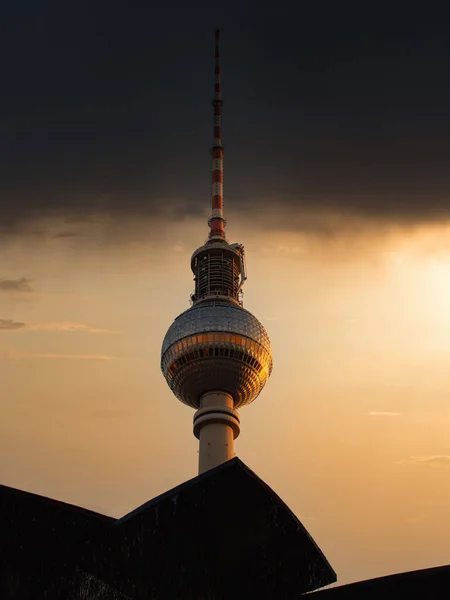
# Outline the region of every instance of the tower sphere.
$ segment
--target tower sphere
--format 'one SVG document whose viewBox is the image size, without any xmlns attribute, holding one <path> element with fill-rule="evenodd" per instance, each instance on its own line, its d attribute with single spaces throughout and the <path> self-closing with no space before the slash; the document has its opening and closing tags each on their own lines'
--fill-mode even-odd
<svg viewBox="0 0 450 600">
<path fill-rule="evenodd" d="M 267 332 L 260 322 L 250 312 L 238 305 L 226 301 L 214 300 L 205 300 L 196 304 L 176 318 L 167 332 L 162 345 L 161 368 L 168 385 L 179 400 L 188 405 L 198 409 L 202 395 L 213 390 L 228 393 L 233 399 L 235 409 L 250 403 L 259 395 L 272 371 L 272 348 Z"/>
</svg>

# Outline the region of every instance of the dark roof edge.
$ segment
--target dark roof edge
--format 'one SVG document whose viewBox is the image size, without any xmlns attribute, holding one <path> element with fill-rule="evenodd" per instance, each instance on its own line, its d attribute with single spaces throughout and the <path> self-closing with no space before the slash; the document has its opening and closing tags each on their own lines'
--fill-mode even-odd
<svg viewBox="0 0 450 600">
<path fill-rule="evenodd" d="M 35 501 L 37 500 L 46 504 L 59 507 L 64 510 L 73 510 L 90 517 L 94 517 L 100 520 L 111 522 L 117 521 L 114 517 L 108 516 L 80 506 L 75 505 L 38 494 L 24 490 L 0 484 L 0 496 L 3 490 L 4 490 L 8 493 L 22 496 Z"/>
<path fill-rule="evenodd" d="M 274 492 L 272 488 L 261 479 L 248 467 L 240 461 L 245 470 L 252 476 L 258 479 L 268 492 L 274 496 L 277 500 L 291 516 L 296 523 L 297 523 L 297 527 L 301 530 L 304 535 L 308 537 L 311 543 L 315 548 L 318 553 L 322 558 L 325 564 L 327 565 L 330 572 L 334 577 L 334 581 L 338 580 L 337 579 L 337 575 L 326 557 L 318 545 L 296 515 L 282 499 Z"/>
<path fill-rule="evenodd" d="M 134 509 L 117 520 L 115 525 L 119 525 L 142 511 L 155 505 L 180 493 L 182 490 L 196 482 L 202 483 L 201 482 L 210 478 L 217 473 L 230 469 L 235 465 L 239 465 L 245 470 L 251 471 L 246 466 L 239 458 L 236 457 L 220 465 L 186 481 L 171 489 L 155 497 Z"/>
<path fill-rule="evenodd" d="M 413 580 L 414 578 L 431 576 L 448 572 L 449 582 L 450 584 L 450 565 L 443 565 L 441 566 L 433 567 L 387 575 L 351 583 L 339 586 L 309 592 L 308 595 L 314 594 L 337 593 L 342 591 L 351 589 L 353 591 L 360 588 L 375 586 L 383 586 L 389 583 L 400 583 L 404 580 Z"/>
<path fill-rule="evenodd" d="M 337 577 L 336 573 L 321 550 L 312 537 L 294 513 L 278 495 L 253 471 L 239 458 L 236 457 L 175 487 L 145 503 L 119 519 L 113 525 L 118 526 L 140 512 L 157 504 L 178 494 L 185 488 L 191 485 L 195 482 L 201 482 L 210 478 L 221 472 L 234 468 L 239 468 L 248 473 L 250 476 L 258 481 L 259 485 L 263 486 L 292 517 L 303 534 L 308 537 L 310 541 L 336 579 Z"/>
</svg>

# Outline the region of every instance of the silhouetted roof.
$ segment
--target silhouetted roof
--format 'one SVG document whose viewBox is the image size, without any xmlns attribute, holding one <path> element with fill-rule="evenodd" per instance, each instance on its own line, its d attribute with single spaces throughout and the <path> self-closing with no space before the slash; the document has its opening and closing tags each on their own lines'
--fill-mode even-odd
<svg viewBox="0 0 450 600">
<path fill-rule="evenodd" d="M 257 598 L 261 600 L 291 598 L 334 582 L 336 575 L 317 545 L 300 522 L 276 494 L 239 459 L 235 458 L 173 489 L 145 504 L 116 522 L 111 529 L 111 537 L 97 554 L 97 558 L 91 568 L 98 576 L 131 596 L 146 598 L 198 598 L 212 593 L 214 598 L 222 599 Z"/>
<path fill-rule="evenodd" d="M 88 548 L 94 548 L 114 520 L 85 509 L 23 491 L 0 485 L 0 598 L 38 599 L 42 597 L 45 590 L 47 598 L 62 598 L 71 579 L 73 570 L 80 561 L 84 550 L 89 552 Z"/>
<path fill-rule="evenodd" d="M 236 600 L 254 598 L 261 600 L 279 600 L 299 598 L 302 594 L 313 591 L 316 600 L 321 594 L 332 600 L 364 598 L 390 600 L 401 598 L 434 600 L 450 597 L 450 566 L 394 575 L 314 592 L 336 581 L 336 575 L 317 545 L 296 517 L 275 493 L 242 462 L 236 458 L 159 496 L 118 520 L 81 508 L 4 486 L 0 486 L 0 599 L 45 600 L 162 600 L 193 599 Z"/>
<path fill-rule="evenodd" d="M 337 600 L 368 599 L 397 600 L 401 598 L 408 598 L 408 600 L 442 600 L 450 597 L 450 566 L 442 566 L 433 568 L 397 574 L 359 582 L 318 591 L 310 595 L 311 600 Z"/>
</svg>

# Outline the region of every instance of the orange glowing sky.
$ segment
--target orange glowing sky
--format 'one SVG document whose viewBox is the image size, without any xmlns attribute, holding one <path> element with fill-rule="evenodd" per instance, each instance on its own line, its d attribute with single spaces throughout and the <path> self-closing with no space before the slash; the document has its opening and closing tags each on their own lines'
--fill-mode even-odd
<svg viewBox="0 0 450 600">
<path fill-rule="evenodd" d="M 324 237 L 264 228 L 247 232 L 231 217 L 228 236 L 246 245 L 249 279 L 245 287 L 244 305 L 267 326 L 274 348 L 274 372 L 260 398 L 241 412 L 242 432 L 236 444 L 237 455 L 276 491 L 304 523 L 337 572 L 339 583 L 450 562 L 450 240 L 447 225 L 406 228 L 369 227 L 361 221 Z M 206 225 L 199 219 L 152 228 L 160 232 L 146 239 L 147 222 L 110 223 L 100 217 L 97 223 L 77 222 L 75 237 L 56 220 L 46 222 L 44 235 L 23 234 L 4 243 L 0 257 L 0 374 L 2 380 L 0 435 L 0 482 L 119 517 L 158 494 L 197 474 L 197 442 L 192 434 L 192 411 L 175 400 L 158 370 L 161 341 L 172 320 L 187 307 L 193 285 L 189 265 L 190 254 L 206 237 Z M 29 280 L 13 285 L 21 276 Z"/>
</svg>

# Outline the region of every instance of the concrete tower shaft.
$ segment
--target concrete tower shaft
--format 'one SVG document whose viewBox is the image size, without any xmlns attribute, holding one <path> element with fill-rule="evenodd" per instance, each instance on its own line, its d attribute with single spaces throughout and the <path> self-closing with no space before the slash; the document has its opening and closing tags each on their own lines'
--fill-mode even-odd
<svg viewBox="0 0 450 600">
<path fill-rule="evenodd" d="M 199 462 L 199 473 L 204 472 L 221 464 L 234 457 L 234 441 L 240 433 L 240 421 L 238 413 L 233 407 L 233 400 L 232 396 L 219 390 L 209 392 L 201 397 L 201 408 L 194 414 L 194 435 L 198 438 L 200 443 Z"/>
</svg>

